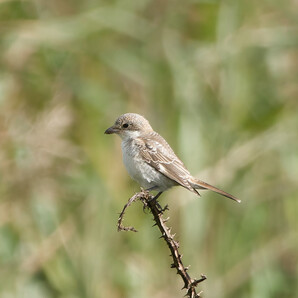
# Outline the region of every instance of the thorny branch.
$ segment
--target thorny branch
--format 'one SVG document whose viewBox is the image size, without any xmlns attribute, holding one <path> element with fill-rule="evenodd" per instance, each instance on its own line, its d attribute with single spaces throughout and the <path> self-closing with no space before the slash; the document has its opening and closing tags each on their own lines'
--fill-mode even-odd
<svg viewBox="0 0 298 298">
<path fill-rule="evenodd" d="M 175 241 L 174 238 L 175 234 L 171 234 L 171 228 L 167 227 L 166 223 L 169 218 L 164 219 L 163 214 L 169 207 L 162 208 L 157 201 L 153 199 L 153 196 L 149 194 L 149 192 L 143 190 L 131 197 L 128 202 L 124 207 L 118 219 L 118 231 L 129 231 L 138 232 L 134 227 L 126 227 L 122 225 L 122 223 L 126 209 L 134 202 L 138 200 L 142 202 L 145 208 L 149 208 L 154 218 L 155 223 L 154 225 L 158 226 L 162 236 L 161 236 L 166 242 L 170 250 L 173 261 L 171 268 L 176 268 L 177 272 L 181 277 L 184 283 L 184 288 L 188 290 L 186 296 L 192 298 L 199 298 L 202 291 L 198 293 L 196 292 L 196 288 L 198 284 L 206 279 L 206 275 L 201 275 L 201 279 L 192 279 L 187 272 L 188 268 L 184 266 L 182 260 L 181 261 L 182 256 L 179 252 L 179 245 L 178 241 Z"/>
</svg>

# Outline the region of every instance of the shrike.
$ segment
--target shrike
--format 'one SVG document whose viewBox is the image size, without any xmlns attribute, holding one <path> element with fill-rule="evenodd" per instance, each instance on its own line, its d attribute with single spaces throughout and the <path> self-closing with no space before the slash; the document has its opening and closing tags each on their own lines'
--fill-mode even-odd
<svg viewBox="0 0 298 298">
<path fill-rule="evenodd" d="M 123 162 L 130 176 L 135 180 L 145 189 L 149 191 L 154 190 L 159 191 L 155 198 L 159 197 L 161 193 L 174 186 L 180 185 L 200 196 L 198 189 L 208 189 L 233 200 L 240 202 L 236 197 L 192 176 L 183 163 L 176 155 L 164 138 L 154 131 L 148 121 L 141 115 L 133 113 L 127 113 L 120 116 L 115 122 L 115 124 L 106 130 L 104 134 L 117 134 L 121 137 L 122 141 Z"/>
</svg>

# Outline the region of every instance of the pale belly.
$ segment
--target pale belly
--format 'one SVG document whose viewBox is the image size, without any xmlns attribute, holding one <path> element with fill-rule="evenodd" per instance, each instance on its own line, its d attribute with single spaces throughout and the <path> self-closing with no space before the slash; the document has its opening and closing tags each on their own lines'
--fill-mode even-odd
<svg viewBox="0 0 298 298">
<path fill-rule="evenodd" d="M 135 150 L 131 150 L 131 146 L 126 146 L 125 142 L 122 146 L 123 158 L 123 162 L 131 178 L 138 182 L 143 189 L 154 189 L 158 191 L 164 191 L 173 186 L 177 184 L 176 183 L 159 172 L 154 168 L 145 162 L 138 156 L 138 152 Z"/>
</svg>

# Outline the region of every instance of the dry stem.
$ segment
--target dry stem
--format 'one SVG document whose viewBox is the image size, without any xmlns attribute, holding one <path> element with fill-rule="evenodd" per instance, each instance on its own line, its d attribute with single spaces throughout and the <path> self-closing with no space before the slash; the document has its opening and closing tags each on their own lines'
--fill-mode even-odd
<svg viewBox="0 0 298 298">
<path fill-rule="evenodd" d="M 166 223 L 169 218 L 165 219 L 164 220 L 163 215 L 164 211 L 168 210 L 167 205 L 165 208 L 161 208 L 159 204 L 149 192 L 141 191 L 130 198 L 128 202 L 124 207 L 119 217 L 118 222 L 118 231 L 131 231 L 138 232 L 134 227 L 126 227 L 122 225 L 122 223 L 126 209 L 135 201 L 140 200 L 144 204 L 144 208 L 149 208 L 154 218 L 155 223 L 154 225 L 158 226 L 162 236 L 161 236 L 166 242 L 170 250 L 173 261 L 171 268 L 176 268 L 177 272 L 181 277 L 184 283 L 183 288 L 187 289 L 187 296 L 191 298 L 199 298 L 202 292 L 197 293 L 195 288 L 196 288 L 198 284 L 206 279 L 206 275 L 201 275 L 201 279 L 192 279 L 187 272 L 188 268 L 184 266 L 182 260 L 181 261 L 182 256 L 179 252 L 179 242 L 174 240 L 175 234 L 171 234 L 171 228 L 167 227 Z"/>
</svg>

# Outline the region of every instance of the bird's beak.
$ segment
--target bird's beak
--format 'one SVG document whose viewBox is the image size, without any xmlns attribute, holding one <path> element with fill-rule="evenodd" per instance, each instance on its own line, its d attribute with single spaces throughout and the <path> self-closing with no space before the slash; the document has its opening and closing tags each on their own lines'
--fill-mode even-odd
<svg viewBox="0 0 298 298">
<path fill-rule="evenodd" d="M 105 131 L 104 133 L 107 134 L 111 134 L 119 132 L 119 130 L 115 125 L 113 126 L 112 126 Z"/>
</svg>

